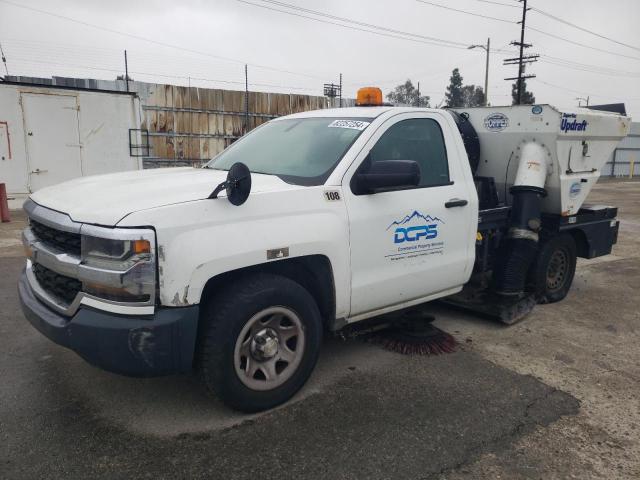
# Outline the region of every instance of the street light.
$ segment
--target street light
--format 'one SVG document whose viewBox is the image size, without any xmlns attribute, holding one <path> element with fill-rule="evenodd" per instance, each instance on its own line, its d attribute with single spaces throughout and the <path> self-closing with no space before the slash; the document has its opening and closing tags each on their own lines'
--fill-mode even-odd
<svg viewBox="0 0 640 480">
<path fill-rule="evenodd" d="M 488 83 L 489 67 L 490 45 L 490 38 L 487 38 L 487 45 L 472 45 L 468 47 L 468 49 L 481 48 L 486 51 L 486 62 L 485 77 L 484 100 L 484 106 L 488 106 Z"/>
</svg>

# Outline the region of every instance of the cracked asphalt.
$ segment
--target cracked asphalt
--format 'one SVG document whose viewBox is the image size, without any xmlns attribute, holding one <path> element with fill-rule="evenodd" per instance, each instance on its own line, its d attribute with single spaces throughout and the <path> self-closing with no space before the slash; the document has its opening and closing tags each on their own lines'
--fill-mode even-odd
<svg viewBox="0 0 640 480">
<path fill-rule="evenodd" d="M 638 348 L 640 311 L 640 182 L 604 183 L 597 185 L 589 201 L 620 206 L 621 234 L 613 256 L 579 263 L 573 290 L 563 303 L 539 306 L 526 320 L 509 328 L 437 304 L 425 308 L 436 315 L 438 325 L 453 334 L 461 344 L 456 353 L 432 357 L 406 357 L 358 340 L 327 339 L 311 381 L 290 403 L 269 412 L 248 416 L 229 411 L 217 399 L 206 396 L 193 376 L 177 376 L 155 379 L 135 379 L 116 376 L 91 367 L 73 353 L 55 345 L 31 328 L 20 312 L 15 285 L 22 263 L 19 234 L 25 220 L 14 212 L 14 222 L 0 226 L 0 468 L 0 478 L 298 478 L 443 479 L 510 478 L 640 478 L 640 352 Z"/>
</svg>

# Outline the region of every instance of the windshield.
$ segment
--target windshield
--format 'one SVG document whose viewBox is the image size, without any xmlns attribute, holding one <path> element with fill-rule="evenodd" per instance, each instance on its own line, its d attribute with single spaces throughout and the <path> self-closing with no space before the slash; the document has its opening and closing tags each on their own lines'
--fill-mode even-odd
<svg viewBox="0 0 640 480">
<path fill-rule="evenodd" d="M 205 167 L 227 171 L 235 162 L 243 162 L 248 166 L 251 172 L 275 175 L 289 183 L 310 186 L 323 184 L 346 152 L 362 132 L 370 123 L 372 119 L 357 119 L 326 117 L 290 119 L 272 121 L 253 131 L 209 162 Z"/>
</svg>

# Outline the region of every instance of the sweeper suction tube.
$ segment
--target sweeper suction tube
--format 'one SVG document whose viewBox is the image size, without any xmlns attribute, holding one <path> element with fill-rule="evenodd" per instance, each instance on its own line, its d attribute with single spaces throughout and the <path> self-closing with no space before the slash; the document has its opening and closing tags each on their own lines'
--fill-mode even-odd
<svg viewBox="0 0 640 480">
<path fill-rule="evenodd" d="M 528 271 L 535 258 L 538 249 L 539 233 L 541 222 L 541 200 L 546 194 L 544 187 L 547 175 L 549 153 L 544 146 L 533 141 L 527 141 L 520 145 L 518 156 L 519 160 L 518 169 L 514 183 L 510 190 L 512 197 L 512 207 L 508 233 L 493 274 L 493 286 L 496 293 L 503 295 L 518 295 L 524 291 Z"/>
</svg>

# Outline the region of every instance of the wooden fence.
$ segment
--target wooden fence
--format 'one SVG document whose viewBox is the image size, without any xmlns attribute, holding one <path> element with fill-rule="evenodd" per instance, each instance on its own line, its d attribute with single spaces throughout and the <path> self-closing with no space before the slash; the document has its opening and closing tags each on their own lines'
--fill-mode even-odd
<svg viewBox="0 0 640 480">
<path fill-rule="evenodd" d="M 143 160 L 146 168 L 165 166 L 192 165 L 197 166 L 209 160 L 246 132 L 275 117 L 303 111 L 326 108 L 337 105 L 337 99 L 315 96 L 258 92 L 248 92 L 248 116 L 245 112 L 245 92 L 158 84 L 149 86 L 148 94 L 142 97 L 143 120 L 142 128 L 148 131 L 150 148 L 149 153 Z M 343 106 L 353 106 L 353 99 L 343 99 Z"/>
</svg>

